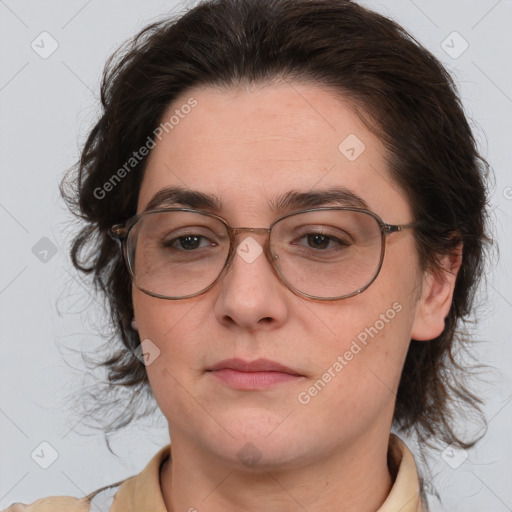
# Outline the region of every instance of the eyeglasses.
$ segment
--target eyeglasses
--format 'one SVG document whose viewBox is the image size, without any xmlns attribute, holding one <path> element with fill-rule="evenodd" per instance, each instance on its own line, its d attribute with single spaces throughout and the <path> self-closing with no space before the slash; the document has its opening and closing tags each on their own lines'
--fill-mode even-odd
<svg viewBox="0 0 512 512">
<path fill-rule="evenodd" d="M 364 291 L 375 281 L 382 266 L 387 235 L 413 227 L 416 223 L 392 225 L 386 223 L 376 214 L 366 209 L 343 207 L 321 207 L 289 213 L 278 218 L 267 228 L 233 228 L 222 218 L 212 213 L 186 208 L 167 208 L 146 211 L 127 220 L 125 224 L 115 224 L 110 231 L 110 236 L 121 242 L 124 258 L 134 284 L 145 293 L 157 298 L 173 300 L 193 297 L 208 291 L 227 270 L 236 254 L 250 264 L 264 253 L 278 278 L 295 294 L 317 300 L 336 300 L 351 297 Z M 235 236 L 243 232 L 267 235 L 263 248 L 253 237 L 247 237 L 235 250 Z"/>
</svg>

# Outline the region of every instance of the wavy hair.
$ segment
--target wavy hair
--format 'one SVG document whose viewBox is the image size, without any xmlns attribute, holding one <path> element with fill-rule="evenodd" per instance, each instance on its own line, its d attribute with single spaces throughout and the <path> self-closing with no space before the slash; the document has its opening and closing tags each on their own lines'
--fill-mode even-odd
<svg viewBox="0 0 512 512">
<path fill-rule="evenodd" d="M 487 180 L 491 168 L 480 154 L 452 77 L 437 59 L 396 22 L 348 0 L 206 0 L 178 15 L 150 24 L 118 50 L 106 63 L 101 85 L 101 115 L 89 133 L 76 166 L 70 170 L 61 183 L 61 194 L 82 223 L 70 250 L 73 266 L 89 277 L 108 305 L 110 328 L 108 351 L 97 363 L 107 371 L 108 381 L 95 391 L 89 414 L 103 420 L 103 410 L 119 402 L 113 398 L 120 387 L 130 391 L 130 404 L 123 403 L 121 414 L 102 429 L 111 433 L 149 412 L 142 406 L 151 394 L 144 364 L 133 354 L 141 341 L 130 325 L 133 314 L 130 278 L 118 246 L 109 236 L 108 228 L 134 215 L 147 157 L 143 158 L 101 199 L 97 191 L 143 146 L 162 120 L 163 113 L 177 97 L 193 87 L 205 85 L 229 89 L 254 84 L 268 84 L 280 78 L 318 84 L 338 92 L 387 147 L 389 168 L 396 183 L 406 192 L 415 219 L 426 221 L 414 232 L 421 270 L 440 271 L 439 256 L 452 252 L 460 241 L 463 245 L 462 265 L 456 281 L 452 304 L 442 334 L 429 342 L 411 340 L 396 398 L 394 425 L 398 430 L 417 434 L 421 446 L 442 442 L 468 448 L 478 439 L 463 439 L 455 429 L 458 406 L 483 418 L 480 399 L 467 387 L 472 370 L 457 357 L 460 350 L 471 349 L 473 342 L 467 330 L 475 304 L 475 292 L 484 273 L 486 248 L 493 240 L 489 237 Z"/>
</svg>

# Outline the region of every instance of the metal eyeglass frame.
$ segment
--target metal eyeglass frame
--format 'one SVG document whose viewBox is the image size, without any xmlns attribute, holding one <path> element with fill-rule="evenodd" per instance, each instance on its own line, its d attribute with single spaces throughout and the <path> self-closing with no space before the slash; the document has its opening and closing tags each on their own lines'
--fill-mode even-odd
<svg viewBox="0 0 512 512">
<path fill-rule="evenodd" d="M 216 284 L 229 267 L 236 251 L 235 246 L 235 237 L 238 233 L 245 232 L 267 234 L 263 250 L 275 273 L 281 282 L 294 293 L 300 296 L 315 300 L 325 301 L 339 300 L 360 294 L 372 284 L 380 273 L 384 258 L 387 235 L 407 229 L 415 227 L 419 221 L 395 225 L 386 223 L 375 213 L 364 208 L 348 207 L 317 207 L 288 213 L 279 217 L 272 222 L 269 228 L 232 227 L 221 217 L 212 213 L 189 208 L 165 208 L 148 210 L 131 217 L 123 224 L 116 224 L 110 228 L 109 235 L 121 245 L 123 256 L 133 282 L 139 289 L 148 295 L 165 300 L 179 300 L 193 297 L 203 294 Z M 274 262 L 279 257 L 271 252 L 270 243 L 270 237 L 271 231 L 275 224 L 284 219 L 295 215 L 310 212 L 327 210 L 338 210 L 364 213 L 374 218 L 380 227 L 381 235 L 381 248 L 379 264 L 373 276 L 366 285 L 351 293 L 336 297 L 318 297 L 300 291 L 288 283 L 277 267 Z M 207 287 L 196 293 L 179 297 L 169 297 L 152 292 L 143 288 L 138 285 L 127 254 L 127 239 L 130 231 L 141 218 L 151 214 L 168 212 L 179 211 L 196 213 L 214 218 L 220 221 L 225 227 L 230 240 L 230 248 L 222 269 L 216 279 Z"/>
</svg>

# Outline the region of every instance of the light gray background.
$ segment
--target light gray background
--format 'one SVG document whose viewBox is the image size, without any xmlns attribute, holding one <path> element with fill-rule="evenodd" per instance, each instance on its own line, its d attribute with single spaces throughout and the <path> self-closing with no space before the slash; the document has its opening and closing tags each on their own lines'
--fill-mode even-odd
<svg viewBox="0 0 512 512">
<path fill-rule="evenodd" d="M 81 495 L 139 472 L 159 448 L 169 440 L 163 415 L 133 426 L 116 436 L 112 444 L 120 458 L 110 455 L 100 434 L 80 429 L 80 418 L 69 411 L 68 394 L 81 386 L 84 371 L 81 359 L 63 346 L 90 350 L 101 341 L 86 321 L 101 317 L 101 308 L 90 296 L 69 262 L 67 251 L 70 235 L 69 216 L 60 200 L 57 186 L 64 171 L 75 162 L 81 144 L 98 111 L 99 80 L 106 59 L 120 44 L 149 22 L 183 6 L 174 1 L 68 0 L 39 1 L 0 0 L 0 170 L 0 222 L 1 230 L 0 323 L 2 347 L 0 413 L 1 442 L 0 509 L 15 501 L 28 503 L 46 495 Z M 483 151 L 496 171 L 496 184 L 492 200 L 496 232 L 502 259 L 490 275 L 484 313 L 474 337 L 487 342 L 479 348 L 479 361 L 496 367 L 488 385 L 479 387 L 486 398 L 486 411 L 490 424 L 487 436 L 456 470 L 445 462 L 441 452 L 432 454 L 436 485 L 444 500 L 444 507 L 432 500 L 432 511 L 499 512 L 512 510 L 512 407 L 510 318 L 512 314 L 512 281 L 508 263 L 512 257 L 510 222 L 512 214 L 512 176 L 510 158 L 512 123 L 511 21 L 512 0 L 447 1 L 443 0 L 398 0 L 390 2 L 368 0 L 361 3 L 396 19 L 447 66 L 456 78 L 463 101 Z M 45 30 L 58 42 L 58 49 L 45 60 L 30 45 Z M 49 469 L 42 469 L 30 456 L 47 441 L 59 455 Z M 470 46 L 459 56 L 465 42 L 452 32 L 456 31 Z M 49 246 L 57 250 L 56 254 L 40 252 Z M 45 50 L 50 48 L 50 39 L 46 39 Z M 86 318 L 79 312 L 86 306 Z"/>
</svg>

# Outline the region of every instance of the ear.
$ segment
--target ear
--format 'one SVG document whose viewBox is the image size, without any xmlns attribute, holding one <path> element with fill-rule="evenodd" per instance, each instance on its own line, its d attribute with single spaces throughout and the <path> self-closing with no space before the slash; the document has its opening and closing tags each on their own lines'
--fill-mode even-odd
<svg viewBox="0 0 512 512">
<path fill-rule="evenodd" d="M 440 335 L 443 331 L 445 326 L 445 319 L 449 313 L 452 301 L 457 275 L 462 263 L 462 243 L 460 243 L 454 251 L 450 254 L 442 256 L 439 261 L 442 268 L 435 272 L 426 272 L 423 278 L 421 295 L 416 305 L 416 312 L 411 332 L 411 339 L 422 341 L 429 341 L 434 339 Z"/>
</svg>

